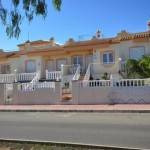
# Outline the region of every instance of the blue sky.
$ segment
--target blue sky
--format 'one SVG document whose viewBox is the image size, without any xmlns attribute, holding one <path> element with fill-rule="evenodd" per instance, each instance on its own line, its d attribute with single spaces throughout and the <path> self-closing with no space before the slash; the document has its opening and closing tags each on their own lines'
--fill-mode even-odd
<svg viewBox="0 0 150 150">
<path fill-rule="evenodd" d="M 12 51 L 18 49 L 17 45 L 25 42 L 28 38 L 28 30 L 29 32 L 29 40 L 32 41 L 43 39 L 48 41 L 52 35 L 55 39 L 55 41 L 63 44 L 70 38 L 75 38 L 77 41 L 79 36 L 86 35 L 91 35 L 96 34 L 97 30 L 100 29 L 102 33 L 104 38 L 115 36 L 119 32 L 122 30 L 125 30 L 132 33 L 146 31 L 147 29 L 147 21 L 150 20 L 150 0 L 62 0 L 62 5 L 61 12 L 56 12 L 52 6 L 51 1 L 52 0 L 48 0 L 48 17 L 44 20 L 40 17 L 34 19 L 30 24 L 30 26 L 26 20 L 24 20 L 21 26 L 21 32 L 20 36 L 18 40 L 14 38 L 10 39 L 6 36 L 5 29 L 1 24 L 0 29 L 0 49 L 4 49 L 6 51 Z M 8 2 L 9 7 L 11 5 Z M 82 36 L 85 38 L 87 36 Z"/>
</svg>

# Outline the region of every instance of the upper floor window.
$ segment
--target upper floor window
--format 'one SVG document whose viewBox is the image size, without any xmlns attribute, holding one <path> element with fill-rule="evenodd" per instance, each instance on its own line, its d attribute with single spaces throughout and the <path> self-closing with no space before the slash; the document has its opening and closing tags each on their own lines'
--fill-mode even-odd
<svg viewBox="0 0 150 150">
<path fill-rule="evenodd" d="M 110 64 L 114 62 L 114 54 L 111 52 L 106 52 L 108 53 L 104 53 L 102 54 L 102 58 L 103 60 L 102 59 L 103 64 Z"/>
<path fill-rule="evenodd" d="M 1 66 L 1 74 L 10 74 L 10 65 L 6 64 L 2 65 Z"/>
<path fill-rule="evenodd" d="M 138 60 L 138 59 L 142 58 L 145 53 L 144 47 L 132 47 L 134 48 L 130 48 L 129 53 L 130 59 Z"/>
</svg>

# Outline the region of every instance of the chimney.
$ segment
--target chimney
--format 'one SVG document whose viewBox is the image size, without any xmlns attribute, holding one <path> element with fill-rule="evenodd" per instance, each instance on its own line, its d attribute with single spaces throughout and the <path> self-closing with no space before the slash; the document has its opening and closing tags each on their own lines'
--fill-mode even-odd
<svg viewBox="0 0 150 150">
<path fill-rule="evenodd" d="M 101 31 L 99 29 L 97 32 L 97 38 L 100 39 L 101 39 Z"/>
<path fill-rule="evenodd" d="M 147 30 L 150 31 L 150 21 L 148 21 L 147 24 Z"/>
<path fill-rule="evenodd" d="M 52 38 L 51 36 L 50 41 L 50 45 L 54 46 L 55 41 L 53 36 Z"/>
<path fill-rule="evenodd" d="M 25 46 L 28 47 L 30 46 L 30 41 L 28 39 L 25 43 Z"/>
</svg>

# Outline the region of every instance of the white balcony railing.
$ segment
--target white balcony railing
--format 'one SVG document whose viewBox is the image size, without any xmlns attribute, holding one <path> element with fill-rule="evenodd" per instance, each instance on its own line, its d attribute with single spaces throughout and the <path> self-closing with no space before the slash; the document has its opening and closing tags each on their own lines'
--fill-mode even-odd
<svg viewBox="0 0 150 150">
<path fill-rule="evenodd" d="M 72 80 L 78 80 L 80 76 L 80 65 L 79 65 L 76 70 Z"/>
<path fill-rule="evenodd" d="M 16 77 L 15 74 L 0 74 L 0 83 L 10 83 L 14 82 Z"/>
<path fill-rule="evenodd" d="M 85 81 L 80 81 L 79 83 L 79 87 L 110 87 L 111 85 L 111 80 L 88 80 L 90 81 L 87 80 Z"/>
<path fill-rule="evenodd" d="M 39 81 L 40 77 L 40 72 L 39 70 L 36 74 L 36 75 L 32 80 L 30 83 L 37 83 Z"/>
<path fill-rule="evenodd" d="M 88 68 L 84 77 L 83 81 L 88 81 L 90 77 L 90 65 L 89 63 Z"/>
<path fill-rule="evenodd" d="M 85 80 L 79 82 L 79 87 L 145 87 L 150 86 L 150 78 L 144 79 L 123 79 L 116 81 L 114 81 L 116 80 L 112 78 L 109 80 L 87 80 L 83 81 Z"/>
<path fill-rule="evenodd" d="M 23 91 L 34 91 L 36 89 L 50 88 L 55 88 L 55 82 L 49 82 L 37 83 L 33 83 L 29 82 L 31 83 L 21 83 L 20 86 L 20 90 Z"/>
<path fill-rule="evenodd" d="M 56 71 L 48 72 L 48 70 L 46 70 L 46 79 L 49 80 L 60 80 L 62 76 L 61 73 L 61 71 Z"/>
<path fill-rule="evenodd" d="M 141 87 L 145 86 L 143 87 L 148 86 L 150 86 L 150 78 L 146 78 L 148 79 L 122 79 L 114 83 L 114 86 L 121 87 L 130 87 L 133 86 L 131 87 L 141 86 L 139 87 L 143 86 Z"/>
<path fill-rule="evenodd" d="M 10 83 L 18 81 L 30 81 L 34 79 L 37 73 L 36 72 L 34 73 L 26 73 L 12 74 L 0 74 L 0 83 Z"/>
<path fill-rule="evenodd" d="M 20 85 L 20 89 L 23 91 L 33 91 L 34 90 L 36 85 L 33 83 L 21 83 Z"/>
<path fill-rule="evenodd" d="M 33 80 L 36 75 L 36 71 L 35 73 L 24 73 L 16 74 L 17 78 L 17 81 L 29 81 Z"/>
<path fill-rule="evenodd" d="M 41 83 L 37 83 L 36 85 L 36 88 L 55 88 L 55 82 L 45 82 Z"/>
</svg>

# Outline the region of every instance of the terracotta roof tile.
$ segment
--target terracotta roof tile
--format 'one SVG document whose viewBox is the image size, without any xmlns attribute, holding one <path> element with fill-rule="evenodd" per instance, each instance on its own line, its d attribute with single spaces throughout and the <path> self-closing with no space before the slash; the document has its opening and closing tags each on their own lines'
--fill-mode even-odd
<svg viewBox="0 0 150 150">
<path fill-rule="evenodd" d="M 145 32 L 135 33 L 128 33 L 124 30 L 122 31 L 115 37 L 102 39 L 98 39 L 94 38 L 94 40 L 82 41 L 75 42 L 74 40 L 73 42 L 63 45 L 58 46 L 60 47 L 54 47 L 42 49 L 38 49 L 38 47 L 32 50 L 26 51 L 19 51 L 18 53 L 16 52 L 3 52 L 5 53 L 1 52 L 0 55 L 1 57 L 5 57 L 5 58 L 13 56 L 17 54 L 19 55 L 20 54 L 22 55 L 26 53 L 47 52 L 49 52 L 47 51 L 54 53 L 52 52 L 62 50 L 64 49 L 65 51 L 65 48 L 74 47 L 75 49 L 75 47 L 95 45 L 102 44 L 114 44 L 122 42 L 120 41 L 125 41 L 130 40 L 144 38 L 150 38 L 150 33 L 149 31 Z M 31 42 L 32 43 L 47 43 L 50 41 L 43 40 L 40 40 Z M 21 45 L 23 44 L 18 44 Z"/>
</svg>

